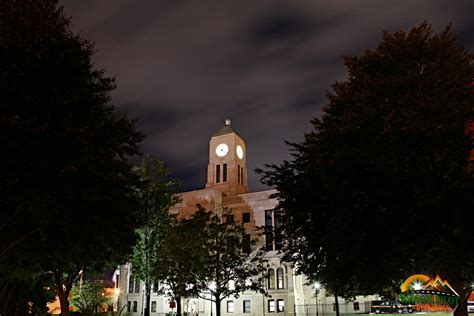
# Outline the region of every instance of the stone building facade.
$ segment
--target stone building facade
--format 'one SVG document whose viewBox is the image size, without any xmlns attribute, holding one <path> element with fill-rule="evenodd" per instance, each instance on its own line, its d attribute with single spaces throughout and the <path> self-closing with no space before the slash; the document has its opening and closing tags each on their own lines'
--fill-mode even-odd
<svg viewBox="0 0 474 316">
<path fill-rule="evenodd" d="M 256 227 L 277 228 L 280 224 L 279 216 L 273 211 L 278 201 L 271 197 L 275 190 L 249 192 L 246 147 L 245 142 L 230 125 L 230 120 L 226 120 L 225 125 L 211 137 L 209 144 L 209 160 L 206 185 L 203 189 L 179 193 L 181 202 L 169 211 L 182 219 L 191 216 L 196 210 L 196 203 L 215 213 L 230 212 L 236 222 L 241 222 L 250 234 L 256 234 Z M 278 253 L 282 242 L 280 235 L 260 236 L 260 244 L 266 248 L 269 268 L 265 286 L 268 292 L 267 296 L 253 292 L 244 292 L 238 298 L 228 297 L 221 302 L 221 315 L 243 316 L 264 315 L 272 316 L 295 315 L 321 315 L 333 313 L 331 297 L 326 297 L 324 288 L 319 291 L 317 309 L 314 289 L 306 284 L 306 277 L 299 275 L 295 275 L 290 265 L 281 261 Z M 121 291 L 118 301 L 118 309 L 122 308 L 131 315 L 142 315 L 144 300 L 144 286 L 136 281 L 131 274 L 129 265 L 122 265 L 117 273 L 118 285 Z M 190 315 L 213 316 L 216 307 L 207 300 L 196 298 L 185 298 L 182 303 L 184 312 Z M 153 288 L 151 299 L 151 315 L 165 315 L 174 312 L 170 305 L 169 298 L 156 293 L 157 283 Z M 365 311 L 364 304 L 356 303 L 346 308 L 351 312 Z M 358 300 L 366 301 L 375 297 L 366 297 Z"/>
</svg>

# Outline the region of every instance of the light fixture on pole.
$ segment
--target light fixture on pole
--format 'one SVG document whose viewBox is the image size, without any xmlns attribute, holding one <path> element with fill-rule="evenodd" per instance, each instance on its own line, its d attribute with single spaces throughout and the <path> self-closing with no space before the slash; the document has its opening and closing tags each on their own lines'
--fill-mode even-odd
<svg viewBox="0 0 474 316">
<path fill-rule="evenodd" d="M 316 295 L 316 316 L 319 316 L 318 303 L 318 294 L 321 287 L 321 284 L 320 283 L 316 281 L 314 284 L 315 291 Z"/>
</svg>

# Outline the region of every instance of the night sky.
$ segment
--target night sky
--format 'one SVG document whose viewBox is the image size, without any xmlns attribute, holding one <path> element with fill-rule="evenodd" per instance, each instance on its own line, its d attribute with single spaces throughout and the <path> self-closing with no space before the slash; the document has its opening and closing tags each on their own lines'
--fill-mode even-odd
<svg viewBox="0 0 474 316">
<path fill-rule="evenodd" d="M 248 153 L 249 181 L 251 190 L 265 189 L 252 170 L 268 162 L 279 162 L 290 157 L 284 140 L 299 142 L 310 129 L 309 119 L 318 115 L 325 102 L 325 92 L 335 80 L 342 80 L 347 76 L 341 56 L 359 54 L 366 48 L 374 48 L 381 38 L 383 29 L 394 31 L 411 28 L 427 19 L 438 32 L 451 22 L 462 43 L 474 51 L 474 0 L 453 1 L 415 0 L 379 1 L 328 0 L 254 1 L 199 0 L 191 1 L 169 0 L 164 1 L 104 0 L 62 0 L 66 14 L 71 16 L 74 31 L 95 42 L 97 67 L 105 68 L 108 75 L 116 77 L 118 87 L 113 95 L 113 102 L 119 111 L 139 119 L 139 127 L 147 136 L 142 145 L 142 152 L 159 156 L 182 182 L 184 190 L 201 188 L 205 185 L 208 156 L 208 141 L 212 134 L 224 125 L 224 118 L 231 118 L 233 127 L 246 141 Z"/>
</svg>

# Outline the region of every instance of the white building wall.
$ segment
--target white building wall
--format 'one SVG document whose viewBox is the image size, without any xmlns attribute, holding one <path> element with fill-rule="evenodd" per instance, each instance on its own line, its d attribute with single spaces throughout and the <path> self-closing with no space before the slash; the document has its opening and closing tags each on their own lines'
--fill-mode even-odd
<svg viewBox="0 0 474 316">
<path fill-rule="evenodd" d="M 307 285 L 308 279 L 302 275 L 294 275 L 294 271 L 289 264 L 281 262 L 279 252 L 274 250 L 267 253 L 268 267 L 272 269 L 284 268 L 284 287 L 280 289 L 268 289 L 267 296 L 253 292 L 244 292 L 238 298 L 230 297 L 223 299 L 221 306 L 221 316 L 228 316 L 307 316 L 330 316 L 334 315 L 333 307 L 334 297 L 326 295 L 326 290 L 320 289 L 317 300 L 318 304 L 316 309 L 316 296 L 312 286 Z M 144 285 L 140 284 L 138 292 L 135 293 L 135 289 L 129 289 L 130 264 L 120 266 L 120 276 L 119 285 L 121 292 L 118 302 L 118 307 L 125 307 L 122 315 L 126 315 L 127 303 L 130 302 L 131 310 L 128 315 L 133 316 L 143 315 L 144 297 Z M 268 198 L 277 191 L 275 190 L 257 192 L 238 195 L 242 202 L 249 206 L 252 211 L 256 227 L 265 227 L 265 211 L 274 209 L 277 205 L 277 199 Z M 192 316 L 192 311 L 195 315 L 206 316 L 216 315 L 215 306 L 209 301 L 201 298 L 184 298 L 182 304 L 182 310 Z M 169 298 L 153 292 L 151 296 L 151 302 L 156 302 L 156 312 L 150 314 L 163 316 L 177 310 L 171 310 L 169 306 Z M 345 305 L 345 300 L 340 298 L 341 312 L 348 313 L 367 312 L 365 302 L 378 299 L 378 296 L 361 297 L 355 299 L 359 304 L 359 311 L 354 311 L 352 302 Z M 192 198 L 207 199 L 221 203 L 221 195 L 216 197 L 215 190 L 205 189 L 191 192 Z M 250 313 L 244 313 L 243 308 L 244 300 L 250 300 Z M 281 299 L 284 303 L 284 312 L 277 312 L 277 303 Z M 227 304 L 232 300 L 234 309 L 232 313 L 227 313 Z M 275 305 L 275 312 L 269 312 L 269 303 L 272 299 Z M 171 210 L 175 215 L 180 209 L 178 204 Z M 265 246 L 264 239 L 262 236 L 259 241 L 259 246 Z M 132 310 L 136 301 L 137 311 Z"/>
</svg>

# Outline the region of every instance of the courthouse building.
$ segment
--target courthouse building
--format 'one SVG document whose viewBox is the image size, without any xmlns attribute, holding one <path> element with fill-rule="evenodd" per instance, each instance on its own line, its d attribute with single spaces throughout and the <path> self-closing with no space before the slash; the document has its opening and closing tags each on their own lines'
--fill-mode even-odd
<svg viewBox="0 0 474 316">
<path fill-rule="evenodd" d="M 278 201 L 270 196 L 277 191 L 273 190 L 249 192 L 246 147 L 245 142 L 231 126 L 230 120 L 226 120 L 225 125 L 211 137 L 209 144 L 209 161 L 207 169 L 207 181 L 204 189 L 179 193 L 181 201 L 169 211 L 181 217 L 187 217 L 196 211 L 197 203 L 215 213 L 229 212 L 234 221 L 242 223 L 249 234 L 256 233 L 256 227 L 263 227 L 270 230 L 280 226 L 279 216 L 273 211 Z M 260 236 L 261 245 L 266 248 L 269 268 L 265 284 L 268 296 L 254 292 L 244 292 L 238 298 L 230 297 L 223 299 L 221 306 L 222 315 L 244 316 L 259 315 L 279 316 L 288 315 L 316 315 L 316 302 L 315 291 L 311 286 L 305 285 L 307 280 L 304 276 L 297 276 L 289 264 L 281 261 L 278 252 L 282 244 L 281 235 Z M 129 311 L 129 315 L 142 315 L 144 300 L 144 286 L 135 280 L 128 265 L 122 265 L 117 272 L 121 293 L 118 299 L 118 307 Z M 185 313 L 208 316 L 215 314 L 215 305 L 201 298 L 191 297 L 183 299 L 182 306 Z M 155 284 L 152 291 L 151 302 L 151 315 L 163 315 L 173 312 L 168 297 L 156 293 L 159 284 Z M 329 314 L 333 312 L 333 298 L 325 296 L 325 290 L 321 289 L 318 297 L 319 315 Z M 377 297 L 368 297 L 357 300 L 346 306 L 347 312 L 365 312 L 366 308 L 363 302 Z"/>
</svg>

